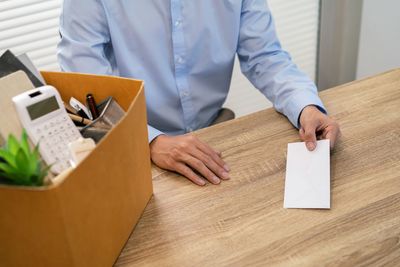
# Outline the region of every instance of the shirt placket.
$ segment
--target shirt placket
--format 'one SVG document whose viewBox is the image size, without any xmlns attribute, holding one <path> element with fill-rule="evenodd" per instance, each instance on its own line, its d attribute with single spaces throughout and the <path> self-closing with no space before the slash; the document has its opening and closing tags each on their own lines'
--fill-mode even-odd
<svg viewBox="0 0 400 267">
<path fill-rule="evenodd" d="M 187 59 L 187 51 L 185 46 L 185 42 L 183 29 L 182 6 L 182 0 L 171 0 L 172 43 L 174 60 L 175 74 L 176 85 L 177 89 L 180 99 L 183 111 L 184 122 L 185 132 L 191 132 L 195 127 L 195 114 L 192 102 L 191 94 L 188 81 L 188 72 L 186 63 Z"/>
</svg>

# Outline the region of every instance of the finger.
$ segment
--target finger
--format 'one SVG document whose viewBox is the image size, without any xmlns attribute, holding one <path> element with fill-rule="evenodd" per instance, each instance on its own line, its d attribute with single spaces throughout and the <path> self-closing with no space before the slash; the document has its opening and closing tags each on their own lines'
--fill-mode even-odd
<svg viewBox="0 0 400 267">
<path fill-rule="evenodd" d="M 303 135 L 300 136 L 302 140 L 306 143 L 306 146 L 309 151 L 313 151 L 316 147 L 317 143 L 316 134 L 317 124 L 315 123 L 310 122 L 303 125 L 304 126 L 303 131 Z"/>
<path fill-rule="evenodd" d="M 185 160 L 185 163 L 201 174 L 201 175 L 209 181 L 214 184 L 218 184 L 222 181 L 211 171 L 210 171 L 203 162 L 191 156 Z"/>
<path fill-rule="evenodd" d="M 330 148 L 333 149 L 340 134 L 340 132 L 339 127 L 332 127 L 332 128 L 327 131 L 326 130 L 325 138 L 330 140 Z"/>
<path fill-rule="evenodd" d="M 300 128 L 299 131 L 299 135 L 302 141 L 303 140 L 305 139 L 304 135 L 305 133 L 304 132 L 304 128 Z"/>
<path fill-rule="evenodd" d="M 204 153 L 200 150 L 196 148 L 192 148 L 189 152 L 192 156 L 198 159 L 204 163 L 208 169 L 209 169 L 220 178 L 224 180 L 230 179 L 230 177 L 227 171 L 222 167 L 210 156 Z"/>
<path fill-rule="evenodd" d="M 225 161 L 223 161 L 221 157 L 221 153 L 219 151 L 219 155 L 216 151 L 206 144 L 199 140 L 197 140 L 196 144 L 198 149 L 199 149 L 204 153 L 208 155 L 220 166 L 227 172 L 231 171 L 228 165 Z"/>
<path fill-rule="evenodd" d="M 182 163 L 177 163 L 175 167 L 175 171 L 176 171 L 184 176 L 190 180 L 194 183 L 201 186 L 204 186 L 206 182 L 192 171 L 191 169 L 184 164 Z"/>
</svg>

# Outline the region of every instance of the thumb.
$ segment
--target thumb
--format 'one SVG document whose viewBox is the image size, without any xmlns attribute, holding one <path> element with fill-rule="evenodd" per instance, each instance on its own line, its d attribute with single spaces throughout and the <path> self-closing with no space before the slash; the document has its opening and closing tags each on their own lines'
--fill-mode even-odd
<svg viewBox="0 0 400 267">
<path fill-rule="evenodd" d="M 306 143 L 306 146 L 309 151 L 313 151 L 316 147 L 317 146 L 316 131 L 316 125 L 311 124 L 307 124 L 302 127 L 301 132 L 302 133 L 301 136 L 302 140 Z"/>
</svg>

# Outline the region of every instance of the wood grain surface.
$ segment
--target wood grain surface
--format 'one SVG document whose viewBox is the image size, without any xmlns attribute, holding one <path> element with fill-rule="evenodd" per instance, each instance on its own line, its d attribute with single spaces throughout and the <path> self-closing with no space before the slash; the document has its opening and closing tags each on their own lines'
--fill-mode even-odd
<svg viewBox="0 0 400 267">
<path fill-rule="evenodd" d="M 330 114 L 340 122 L 343 137 L 331 154 L 331 189 L 332 208 L 328 210 L 283 209 L 284 184 L 287 143 L 299 141 L 297 131 L 285 117 L 270 109 L 199 131 L 195 133 L 204 141 L 223 152 L 223 157 L 231 166 L 231 179 L 218 185 L 196 186 L 181 176 L 153 167 L 154 195 L 116 264 L 116 266 L 400 266 L 400 69 L 324 91 L 320 94 Z"/>
</svg>

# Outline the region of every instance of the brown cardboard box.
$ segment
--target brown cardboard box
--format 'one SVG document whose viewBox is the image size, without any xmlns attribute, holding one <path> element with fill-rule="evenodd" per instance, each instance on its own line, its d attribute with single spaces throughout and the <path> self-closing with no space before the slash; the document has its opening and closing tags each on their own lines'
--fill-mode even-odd
<svg viewBox="0 0 400 267">
<path fill-rule="evenodd" d="M 67 101 L 71 95 L 82 101 L 87 93 L 92 93 L 96 99 L 100 100 L 112 95 L 126 112 L 125 116 L 97 146 L 93 152 L 75 169 L 70 172 L 65 180 L 59 184 L 48 187 L 35 188 L 27 187 L 0 186 L 0 266 L 111 266 L 117 258 L 135 226 L 152 194 L 151 167 L 147 137 L 146 108 L 142 81 L 122 78 L 70 73 L 42 72 L 46 82 L 59 90 L 63 99 Z"/>
</svg>

